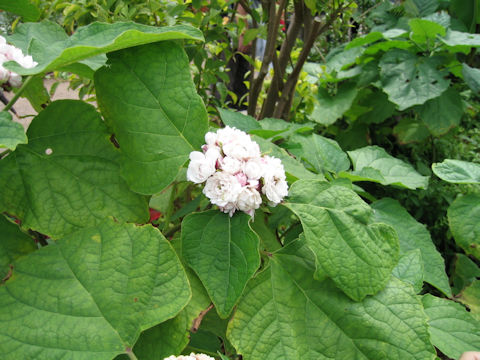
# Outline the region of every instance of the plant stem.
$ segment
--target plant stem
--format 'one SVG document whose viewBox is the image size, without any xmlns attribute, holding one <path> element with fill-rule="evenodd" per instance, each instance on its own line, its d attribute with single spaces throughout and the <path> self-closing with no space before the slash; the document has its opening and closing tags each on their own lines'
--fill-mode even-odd
<svg viewBox="0 0 480 360">
<path fill-rule="evenodd" d="M 163 228 L 163 232 L 165 232 L 168 228 L 171 216 L 173 212 L 173 205 L 175 199 L 176 183 L 173 183 L 172 186 L 171 195 L 170 193 L 169 203 L 166 214 L 165 215 L 165 222 Z"/>
<path fill-rule="evenodd" d="M 22 85 L 15 95 L 12 98 L 4 108 L 2 111 L 9 111 L 13 106 L 25 90 L 28 85 L 32 80 L 35 77 L 32 75 L 28 77 L 27 78 Z"/>
<path fill-rule="evenodd" d="M 134 353 L 133 353 L 132 349 L 128 348 L 127 347 L 125 352 L 131 360 L 138 360 L 138 359 Z"/>
</svg>

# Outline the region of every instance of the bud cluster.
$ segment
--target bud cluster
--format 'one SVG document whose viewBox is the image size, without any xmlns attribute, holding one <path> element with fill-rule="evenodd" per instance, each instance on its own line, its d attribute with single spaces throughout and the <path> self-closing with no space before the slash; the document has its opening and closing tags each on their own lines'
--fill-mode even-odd
<svg viewBox="0 0 480 360">
<path fill-rule="evenodd" d="M 15 61 L 20 65 L 25 68 L 33 68 L 38 64 L 33 60 L 32 56 L 24 56 L 21 50 L 11 45 L 7 44 L 4 37 L 0 36 L 0 84 L 7 82 L 13 87 L 20 87 L 22 83 L 22 79 L 21 75 L 4 68 L 3 63 L 10 61 Z"/>
<path fill-rule="evenodd" d="M 211 203 L 216 205 L 224 212 L 232 216 L 236 210 L 240 210 L 253 217 L 255 210 L 262 204 L 262 193 L 270 206 L 276 206 L 288 193 L 285 171 L 280 159 L 269 156 L 262 156 L 258 144 L 251 139 L 249 135 L 238 129 L 226 126 L 215 133 L 209 131 L 205 136 L 206 144 L 202 146 L 202 152 L 194 151 L 190 153 L 190 161 L 187 172 L 187 179 L 198 184 L 206 182 L 203 193 L 210 199 Z"/>
</svg>

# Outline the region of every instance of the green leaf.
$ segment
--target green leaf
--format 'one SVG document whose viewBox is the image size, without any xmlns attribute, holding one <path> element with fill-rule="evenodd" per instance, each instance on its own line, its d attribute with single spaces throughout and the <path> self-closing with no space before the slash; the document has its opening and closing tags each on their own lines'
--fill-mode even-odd
<svg viewBox="0 0 480 360">
<path fill-rule="evenodd" d="M 479 16 L 478 15 L 478 7 L 479 5 L 477 0 L 450 0 L 450 9 L 456 16 L 460 20 L 464 23 L 466 27 L 469 31 L 474 32 L 476 22 L 475 15 Z"/>
<path fill-rule="evenodd" d="M 289 143 L 295 143 L 299 145 L 300 149 L 296 151 L 291 150 L 293 154 L 307 161 L 321 174 L 330 172 L 337 173 L 341 171 L 348 170 L 350 166 L 350 162 L 346 153 L 342 151 L 342 150 L 336 141 L 324 137 L 316 134 L 311 134 L 307 136 L 295 134 L 290 137 Z"/>
<path fill-rule="evenodd" d="M 372 210 L 353 190 L 324 182 L 308 180 L 299 180 L 290 187 L 288 200 L 285 205 L 298 216 L 302 224 L 307 244 L 314 251 L 317 268 L 316 276 L 321 277 L 323 271 L 336 283 L 338 287 L 354 300 L 360 301 L 367 295 L 373 295 L 383 288 L 388 280 L 392 271 L 398 260 L 398 239 L 394 231 L 390 226 L 371 222 Z"/>
<path fill-rule="evenodd" d="M 257 120 L 249 115 L 245 115 L 239 112 L 221 108 L 217 108 L 219 113 L 222 121 L 225 125 L 239 129 L 248 133 L 252 130 L 258 129 L 262 128 Z"/>
<path fill-rule="evenodd" d="M 368 111 L 359 116 L 358 120 L 362 122 L 370 124 L 371 123 L 379 124 L 383 122 L 394 114 L 395 110 L 395 105 L 389 101 L 387 95 L 382 91 L 365 91 L 365 98 L 360 101 L 358 105 L 368 108 Z"/>
<path fill-rule="evenodd" d="M 436 163 L 432 164 L 432 169 L 435 175 L 436 175 L 443 180 L 452 183 L 480 184 L 480 164 L 465 161 L 450 159 L 446 159 L 441 163 Z"/>
<path fill-rule="evenodd" d="M 469 66 L 465 63 L 463 63 L 462 66 L 462 74 L 466 83 L 474 93 L 480 93 L 480 69 L 476 69 Z"/>
<path fill-rule="evenodd" d="M 194 319 L 198 317 L 201 311 L 207 308 L 210 303 L 210 299 L 197 276 L 192 271 L 187 268 L 186 272 L 189 280 L 192 292 L 192 298 L 186 307 L 174 318 L 162 323 L 143 332 L 133 348 L 133 352 L 135 353 L 139 360 L 163 359 L 173 354 L 178 356 L 187 345 L 189 341 L 190 330 Z"/>
<path fill-rule="evenodd" d="M 262 154 L 273 156 L 278 158 L 282 161 L 287 177 L 289 184 L 299 179 L 324 179 L 323 175 L 313 173 L 307 170 L 302 163 L 291 156 L 285 150 L 274 144 L 270 141 L 262 138 L 258 136 L 252 136 L 252 140 L 253 140 L 259 144 Z"/>
<path fill-rule="evenodd" d="M 409 10 L 414 11 L 409 15 L 418 16 L 425 16 L 435 12 L 439 5 L 439 0 L 406 0 L 404 6 Z"/>
<path fill-rule="evenodd" d="M 28 140 L 23 127 L 20 123 L 13 122 L 12 117 L 10 113 L 3 110 L 0 114 L 0 147 L 5 147 L 11 150 L 15 150 L 18 144 L 27 144 Z"/>
<path fill-rule="evenodd" d="M 188 215 L 182 222 L 182 252 L 187 263 L 195 272 L 201 280 L 214 304 L 219 315 L 223 318 L 227 318 L 241 295 L 247 282 L 253 275 L 260 265 L 259 242 L 257 235 L 252 231 L 249 225 L 249 216 L 239 212 L 232 217 L 217 210 L 212 210 L 205 212 Z"/>
<path fill-rule="evenodd" d="M 408 51 L 399 49 L 394 49 L 387 52 L 380 60 L 380 74 L 383 90 L 388 94 L 390 101 L 398 105 L 399 110 L 404 110 L 414 105 L 420 105 L 431 99 L 438 97 L 449 87 L 449 81 L 445 80 L 441 72 L 437 70 L 437 60 L 433 58 L 420 57 Z"/>
<path fill-rule="evenodd" d="M 466 253 L 474 256 L 480 260 L 480 194 L 469 194 L 467 195 L 459 195 L 448 209 L 447 214 L 449 225 L 456 242 L 460 247 L 464 249 Z"/>
<path fill-rule="evenodd" d="M 257 122 L 261 125 L 261 129 L 254 129 L 249 131 L 250 134 L 257 135 L 265 139 L 271 139 L 272 142 L 282 139 L 288 139 L 292 134 L 299 133 L 305 133 L 313 131 L 315 124 L 310 122 L 308 123 L 302 123 L 300 124 L 296 123 L 288 122 L 282 119 L 270 118 L 265 118 Z"/>
<path fill-rule="evenodd" d="M 190 72 L 188 60 L 184 51 L 179 45 L 171 42 L 162 42 L 121 51 L 109 54 L 108 66 L 96 71 L 95 82 L 98 103 L 105 118 L 112 125 L 122 153 L 122 174 L 133 191 L 144 194 L 154 194 L 168 186 L 175 178 L 192 151 L 199 151 L 207 131 L 207 115 L 203 102 L 196 92 Z"/>
<path fill-rule="evenodd" d="M 478 321 L 480 322 L 480 280 L 474 280 L 471 285 L 467 286 L 462 292 L 458 298 L 458 300 L 467 306 L 470 310 L 471 315 Z"/>
<path fill-rule="evenodd" d="M 40 16 L 40 11 L 31 1 L 27 0 L 0 0 L 0 9 L 4 10 L 23 17 L 24 22 L 32 22 L 37 21 Z"/>
<path fill-rule="evenodd" d="M 449 300 L 437 298 L 427 293 L 422 299 L 425 311 L 429 319 L 429 328 L 432 343 L 443 353 L 450 358 L 459 358 L 463 352 L 470 351 L 480 351 L 480 322 L 475 320 L 461 305 Z"/>
<path fill-rule="evenodd" d="M 131 350 L 141 331 L 175 316 L 187 303 L 191 294 L 183 267 L 171 246 L 158 230 L 150 226 L 123 225 L 110 220 L 97 226 L 81 230 L 23 257 L 14 263 L 13 275 L 0 289 L 1 319 L 0 338 L 2 346 L 2 357 L 7 360 L 28 359 L 111 359 L 117 355 Z"/>
<path fill-rule="evenodd" d="M 84 27 L 79 27 L 71 37 L 67 37 L 59 25 L 45 21 L 40 23 L 28 23 L 19 25 L 15 34 L 8 38 L 10 42 L 28 52 L 38 64 L 35 68 L 26 69 L 14 62 L 5 63 L 5 67 L 21 75 L 32 75 L 52 71 L 97 55 L 135 46 L 159 41 L 181 39 L 187 39 L 203 41 L 203 37 L 200 31 L 190 26 L 184 25 L 161 27 L 155 27 L 129 22 L 116 22 L 112 24 L 94 22 Z"/>
<path fill-rule="evenodd" d="M 422 255 L 420 249 L 416 249 L 405 253 L 401 256 L 397 265 L 392 271 L 392 275 L 403 281 L 412 285 L 414 289 L 417 294 L 422 290 L 424 270 L 423 266 Z"/>
<path fill-rule="evenodd" d="M 423 279 L 440 290 L 448 296 L 452 296 L 448 278 L 445 272 L 445 264 L 441 254 L 437 251 L 428 231 L 424 225 L 418 222 L 402 207 L 398 201 L 389 198 L 385 198 L 370 204 L 374 211 L 374 221 L 384 223 L 393 227 L 398 235 L 400 247 L 400 252 L 403 256 L 414 250 L 420 249 L 422 259 Z"/>
<path fill-rule="evenodd" d="M 480 277 L 480 269 L 470 258 L 463 254 L 457 253 L 455 262 L 454 271 L 452 275 L 453 286 L 451 287 L 455 294 L 460 293 L 465 287 L 470 285 L 478 277 Z"/>
<path fill-rule="evenodd" d="M 3 190 L 0 194 L 0 209 L 18 217 L 22 222 L 22 227 L 34 229 L 53 238 L 58 238 L 84 227 L 100 223 L 106 216 L 114 216 L 117 220 L 144 223 L 148 218 L 148 204 L 145 198 L 130 191 L 120 175 L 118 152 L 109 140 L 110 134 L 94 107 L 83 102 L 72 100 L 60 100 L 52 103 L 33 120 L 28 130 L 29 145 L 18 145 L 17 150 L 0 161 L 0 186 Z"/>
<path fill-rule="evenodd" d="M 393 129 L 393 133 L 397 138 L 400 144 L 407 144 L 417 142 L 422 142 L 430 136 L 430 132 L 426 126 L 421 122 L 415 119 L 409 118 L 402 118 L 399 122 Z"/>
<path fill-rule="evenodd" d="M 375 296 L 366 298 L 360 303 L 354 302 L 337 289 L 333 283 L 328 279 L 321 282 L 313 279 L 314 266 L 306 248 L 300 248 L 297 241 L 271 257 L 270 266 L 250 282 L 232 320 L 229 324 L 227 335 L 240 354 L 251 360 L 297 359 L 312 360 L 335 359 L 408 360 L 413 359 L 426 360 L 435 358 L 434 350 L 429 340 L 425 314 L 411 286 L 392 277 L 385 288 Z"/>
<path fill-rule="evenodd" d="M 443 26 L 437 23 L 428 20 L 422 19 L 411 19 L 408 23 L 411 29 L 410 38 L 415 42 L 419 44 L 424 44 L 426 43 L 428 47 L 433 47 L 435 41 L 438 35 L 445 36 L 446 30 Z"/>
<path fill-rule="evenodd" d="M 411 165 L 389 155 L 384 149 L 377 146 L 368 146 L 363 148 L 348 152 L 353 164 L 354 171 L 348 173 L 342 172 L 339 176 L 349 178 L 353 181 L 369 181 L 378 182 L 384 185 L 394 185 L 410 189 L 427 188 L 429 177 L 420 175 Z"/>
<path fill-rule="evenodd" d="M 316 122 L 326 126 L 333 124 L 337 120 L 342 117 L 345 112 L 350 108 L 356 96 L 358 91 L 355 85 L 350 83 L 345 83 L 340 85 L 335 95 L 331 96 L 326 89 L 319 87 L 314 109 L 311 115 L 310 119 Z"/>
<path fill-rule="evenodd" d="M 457 46 L 478 47 L 480 46 L 480 34 L 475 34 L 464 32 L 457 31 L 453 30 L 449 30 L 444 38 L 439 39 L 448 46 L 453 47 Z"/>
<path fill-rule="evenodd" d="M 379 40 L 383 40 L 384 38 L 383 34 L 380 32 L 376 32 L 374 31 L 360 37 L 358 37 L 351 41 L 345 46 L 345 50 L 348 50 L 352 48 L 360 46 L 369 45 L 378 41 Z"/>
<path fill-rule="evenodd" d="M 24 233 L 20 231 L 19 226 L 6 219 L 3 215 L 0 215 L 0 281 L 4 278 L 10 268 L 10 265 L 19 258 L 37 249 L 33 239 Z"/>
<path fill-rule="evenodd" d="M 464 108 L 461 96 L 457 91 L 452 88 L 450 88 L 440 96 L 426 102 L 417 109 L 418 113 L 423 122 L 429 130 L 434 136 L 439 136 L 445 134 L 452 128 L 458 126 L 464 113 Z"/>
<path fill-rule="evenodd" d="M 28 99 L 33 108 L 37 112 L 41 112 L 50 102 L 50 98 L 49 94 L 44 85 L 43 80 L 44 79 L 43 75 L 37 75 L 32 78 L 24 89 L 22 96 Z"/>
</svg>

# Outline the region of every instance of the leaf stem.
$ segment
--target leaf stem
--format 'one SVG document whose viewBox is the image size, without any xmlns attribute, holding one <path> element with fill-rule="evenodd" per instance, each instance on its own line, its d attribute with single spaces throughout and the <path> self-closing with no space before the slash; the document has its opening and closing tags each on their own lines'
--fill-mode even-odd
<svg viewBox="0 0 480 360">
<path fill-rule="evenodd" d="M 125 352 L 131 360 L 138 360 L 138 359 L 134 353 L 133 352 L 131 348 L 127 347 Z"/>
<path fill-rule="evenodd" d="M 15 94 L 2 111 L 9 111 L 13 106 L 25 90 L 34 77 L 35 76 L 31 75 L 27 77 L 27 78 L 24 82 L 20 88 Z"/>
</svg>

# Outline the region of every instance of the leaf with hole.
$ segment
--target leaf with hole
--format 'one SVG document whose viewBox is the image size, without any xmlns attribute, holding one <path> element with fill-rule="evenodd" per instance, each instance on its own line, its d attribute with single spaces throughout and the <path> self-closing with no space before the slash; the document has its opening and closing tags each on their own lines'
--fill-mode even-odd
<svg viewBox="0 0 480 360">
<path fill-rule="evenodd" d="M 119 220 L 143 223 L 148 220 L 148 203 L 144 197 L 132 192 L 120 175 L 119 153 L 110 141 L 111 134 L 93 106 L 77 100 L 60 100 L 53 103 L 33 119 L 27 133 L 29 140 L 28 145 L 19 145 L 15 152 L 0 160 L 0 186 L 3 190 L 0 194 L 0 209 L 18 217 L 22 222 L 22 228 L 30 228 L 54 238 L 58 238 L 84 227 L 93 225 L 102 221 L 108 216 L 112 216 Z"/>
</svg>

